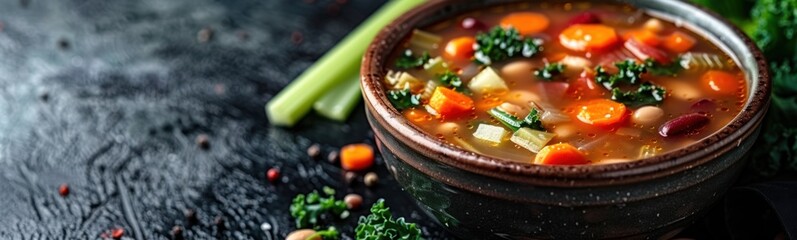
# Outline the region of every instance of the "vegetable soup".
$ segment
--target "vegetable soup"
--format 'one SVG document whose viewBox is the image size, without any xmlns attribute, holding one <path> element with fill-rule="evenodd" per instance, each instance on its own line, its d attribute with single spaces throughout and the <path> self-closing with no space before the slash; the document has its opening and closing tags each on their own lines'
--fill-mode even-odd
<svg viewBox="0 0 797 240">
<path fill-rule="evenodd" d="M 389 101 L 408 119 L 427 133 L 458 147 L 484 155 L 521 162 L 558 165 L 600 164 L 630 161 L 650 157 L 685 147 L 716 132 L 734 118 L 744 105 L 747 92 L 744 74 L 730 57 L 713 44 L 696 33 L 628 6 L 583 3 L 553 4 L 526 3 L 500 6 L 463 15 L 416 31 L 394 52 L 385 80 Z"/>
</svg>

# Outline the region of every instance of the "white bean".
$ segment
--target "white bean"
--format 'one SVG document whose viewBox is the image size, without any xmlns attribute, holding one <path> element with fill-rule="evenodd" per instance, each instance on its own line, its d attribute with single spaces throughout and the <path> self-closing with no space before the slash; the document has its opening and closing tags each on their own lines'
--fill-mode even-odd
<svg viewBox="0 0 797 240">
<path fill-rule="evenodd" d="M 572 124 L 561 124 L 556 126 L 553 130 L 553 131 L 557 136 L 557 138 L 561 140 L 564 139 L 568 138 L 575 134 L 577 130 L 576 126 Z"/>
<path fill-rule="evenodd" d="M 505 101 L 521 106 L 529 106 L 530 103 L 535 102 L 541 102 L 541 97 L 537 94 L 533 92 L 521 90 L 516 90 L 508 93 L 505 97 Z"/>
<path fill-rule="evenodd" d="M 450 134 L 458 130 L 459 126 L 457 123 L 451 122 L 446 122 L 444 123 L 439 125 L 437 129 L 437 133 L 442 134 Z"/>
<path fill-rule="evenodd" d="M 645 29 L 651 31 L 654 33 L 660 33 L 664 30 L 664 26 L 662 22 L 660 20 L 656 19 L 650 19 L 645 22 L 643 26 L 644 28 Z"/>
<path fill-rule="evenodd" d="M 530 62 L 526 61 L 515 61 L 505 65 L 505 66 L 501 68 L 501 75 L 508 79 L 520 81 L 521 80 L 528 80 L 532 78 L 533 73 L 534 69 L 534 65 Z"/>
<path fill-rule="evenodd" d="M 664 112 L 661 108 L 653 106 L 646 106 L 638 109 L 634 112 L 632 119 L 634 123 L 642 125 L 651 125 L 657 122 L 664 116 Z"/>
<path fill-rule="evenodd" d="M 697 89 L 693 86 L 689 84 L 683 82 L 677 81 L 669 81 L 667 84 L 667 89 L 671 94 L 671 96 L 681 100 L 689 101 L 695 100 L 701 96 L 700 90 Z"/>
<path fill-rule="evenodd" d="M 510 114 L 511 114 L 517 117 L 522 115 L 521 114 L 524 112 L 523 108 L 511 103 L 506 102 L 499 105 L 499 108 Z"/>
</svg>

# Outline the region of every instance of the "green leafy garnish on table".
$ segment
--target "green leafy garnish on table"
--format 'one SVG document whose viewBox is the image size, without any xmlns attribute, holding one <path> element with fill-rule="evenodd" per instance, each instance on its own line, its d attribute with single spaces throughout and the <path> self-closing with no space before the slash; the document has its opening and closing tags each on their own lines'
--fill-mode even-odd
<svg viewBox="0 0 797 240">
<path fill-rule="evenodd" d="M 325 186 L 323 190 L 326 197 L 322 197 L 316 190 L 306 195 L 302 194 L 298 194 L 293 200 L 290 209 L 291 216 L 295 219 L 296 227 L 299 228 L 314 228 L 319 224 L 319 220 L 325 215 L 329 217 L 342 218 L 348 215 L 347 207 L 343 200 L 336 200 L 334 196 L 335 190 Z"/>
<path fill-rule="evenodd" d="M 513 28 L 505 28 L 498 26 L 486 33 L 481 33 L 476 36 L 476 50 L 474 56 L 476 62 L 483 65 L 490 65 L 493 63 L 502 61 L 511 58 L 519 57 L 530 58 L 542 51 L 542 39 L 525 38 L 519 34 L 517 30 Z"/>
<path fill-rule="evenodd" d="M 546 63 L 544 68 L 535 71 L 534 74 L 537 78 L 543 80 L 548 81 L 556 79 L 561 77 L 566 68 L 565 64 L 559 63 Z"/>
<path fill-rule="evenodd" d="M 432 58 L 428 52 L 424 52 L 419 55 L 414 54 L 411 49 L 406 49 L 398 58 L 396 61 L 396 67 L 400 69 L 407 69 L 420 68 Z"/>
<path fill-rule="evenodd" d="M 364 216 L 359 219 L 358 224 L 355 230 L 356 234 L 355 238 L 358 240 L 392 240 L 396 239 L 407 240 L 418 240 L 423 239 L 421 235 L 421 230 L 413 223 L 408 223 L 402 218 L 393 219 L 391 211 L 386 207 L 383 199 L 379 199 L 371 208 L 371 214 L 366 217 Z"/>
<path fill-rule="evenodd" d="M 596 67 L 595 72 L 596 72 L 595 81 L 598 83 L 603 85 L 606 89 L 610 90 L 622 84 L 627 84 L 631 85 L 636 84 L 641 81 L 641 75 L 647 72 L 647 67 L 643 64 L 637 64 L 634 60 L 628 60 L 622 61 L 615 63 L 615 65 L 619 71 L 615 74 L 610 74 L 601 66 Z"/>
<path fill-rule="evenodd" d="M 320 238 L 324 240 L 336 240 L 340 239 L 340 234 L 336 228 L 334 227 L 330 227 L 325 230 L 316 231 L 316 233 L 308 237 L 307 239 L 316 239 Z"/>
<path fill-rule="evenodd" d="M 453 89 L 458 92 L 467 92 L 467 89 L 464 84 L 461 78 L 455 73 L 450 71 L 446 71 L 446 72 L 440 75 L 439 78 L 440 81 L 443 85 Z"/>
<path fill-rule="evenodd" d="M 421 102 L 420 103 L 421 96 L 412 94 L 411 89 L 405 89 L 401 90 L 392 90 L 388 91 L 388 99 L 396 109 L 400 111 L 406 109 L 414 107 L 419 106 Z"/>
<path fill-rule="evenodd" d="M 664 99 L 666 95 L 666 91 L 663 87 L 657 86 L 648 82 L 644 82 L 646 83 L 642 83 L 636 91 L 623 91 L 618 88 L 612 89 L 612 100 L 619 102 L 631 107 L 637 107 L 649 105 L 657 105 L 661 103 Z"/>
</svg>

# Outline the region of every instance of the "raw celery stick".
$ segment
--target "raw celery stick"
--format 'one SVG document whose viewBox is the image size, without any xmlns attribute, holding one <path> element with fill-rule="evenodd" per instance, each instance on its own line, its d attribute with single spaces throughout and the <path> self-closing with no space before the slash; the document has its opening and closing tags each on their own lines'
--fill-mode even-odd
<svg viewBox="0 0 797 240">
<path fill-rule="evenodd" d="M 344 84 L 336 86 L 331 90 L 325 93 L 319 100 L 314 103 L 314 110 L 324 117 L 334 120 L 342 122 L 346 120 L 351 112 L 360 100 L 361 98 L 359 75 L 351 76 Z"/>
<path fill-rule="evenodd" d="M 283 126 L 292 126 L 302 118 L 311 108 L 314 103 L 326 91 L 337 85 L 343 84 L 349 77 L 358 73 L 362 57 L 367 47 L 377 33 L 391 21 L 413 7 L 421 4 L 425 0 L 394 0 L 388 2 L 362 24 L 344 38 L 341 42 L 328 52 L 271 100 L 266 104 L 266 113 L 272 125 Z"/>
</svg>

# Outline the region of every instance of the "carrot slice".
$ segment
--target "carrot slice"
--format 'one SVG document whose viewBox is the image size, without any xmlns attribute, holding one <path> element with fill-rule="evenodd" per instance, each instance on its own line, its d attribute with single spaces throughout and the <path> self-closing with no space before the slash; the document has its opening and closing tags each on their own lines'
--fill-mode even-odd
<svg viewBox="0 0 797 240">
<path fill-rule="evenodd" d="M 615 30 L 608 26 L 600 24 L 577 24 L 567 28 L 559 35 L 560 43 L 567 48 L 576 51 L 594 51 L 599 52 L 609 50 L 617 45 L 620 41 Z"/>
<path fill-rule="evenodd" d="M 689 50 L 696 44 L 697 40 L 693 37 L 683 32 L 679 31 L 675 31 L 664 40 L 663 46 L 672 52 L 677 53 L 681 53 L 685 52 Z"/>
<path fill-rule="evenodd" d="M 583 122 L 594 126 L 605 127 L 612 126 L 622 122 L 626 117 L 627 108 L 621 103 L 620 103 L 605 99 L 594 99 L 596 100 L 591 100 L 579 105 L 577 118 Z"/>
<path fill-rule="evenodd" d="M 364 144 L 350 144 L 343 147 L 340 151 L 340 155 L 341 167 L 346 170 L 351 171 L 357 171 L 364 170 L 369 168 L 373 165 L 374 159 L 374 153 L 373 149 L 370 145 Z"/>
<path fill-rule="evenodd" d="M 586 158 L 584 154 L 576 148 L 569 144 L 565 143 L 560 143 L 556 144 L 550 145 L 544 147 L 536 156 L 534 162 L 535 164 L 558 165 L 581 165 L 590 163 Z"/>
<path fill-rule="evenodd" d="M 657 47 L 662 43 L 658 35 L 653 32 L 649 30 L 643 30 L 639 30 L 631 31 L 627 33 L 623 36 L 624 40 L 633 39 L 640 43 L 653 47 Z"/>
<path fill-rule="evenodd" d="M 472 58 L 475 52 L 474 45 L 476 42 L 473 37 L 459 37 L 451 40 L 447 43 L 444 50 L 447 57 L 453 60 L 468 60 Z"/>
<path fill-rule="evenodd" d="M 537 13 L 529 12 L 522 12 L 510 14 L 501 19 L 500 24 L 503 28 L 507 28 L 512 27 L 518 30 L 521 35 L 529 35 L 539 33 L 547 29 L 550 24 L 550 20 L 545 15 Z"/>
<path fill-rule="evenodd" d="M 743 84 L 740 78 L 730 73 L 722 71 L 714 70 L 710 70 L 703 74 L 701 78 L 702 84 L 709 92 L 717 93 L 723 95 L 731 95 L 738 94 Z"/>
<path fill-rule="evenodd" d="M 460 117 L 469 113 L 474 109 L 474 102 L 470 97 L 447 88 L 441 87 L 437 87 L 433 93 L 429 103 L 429 106 L 433 108 L 438 114 L 443 119 Z"/>
</svg>

